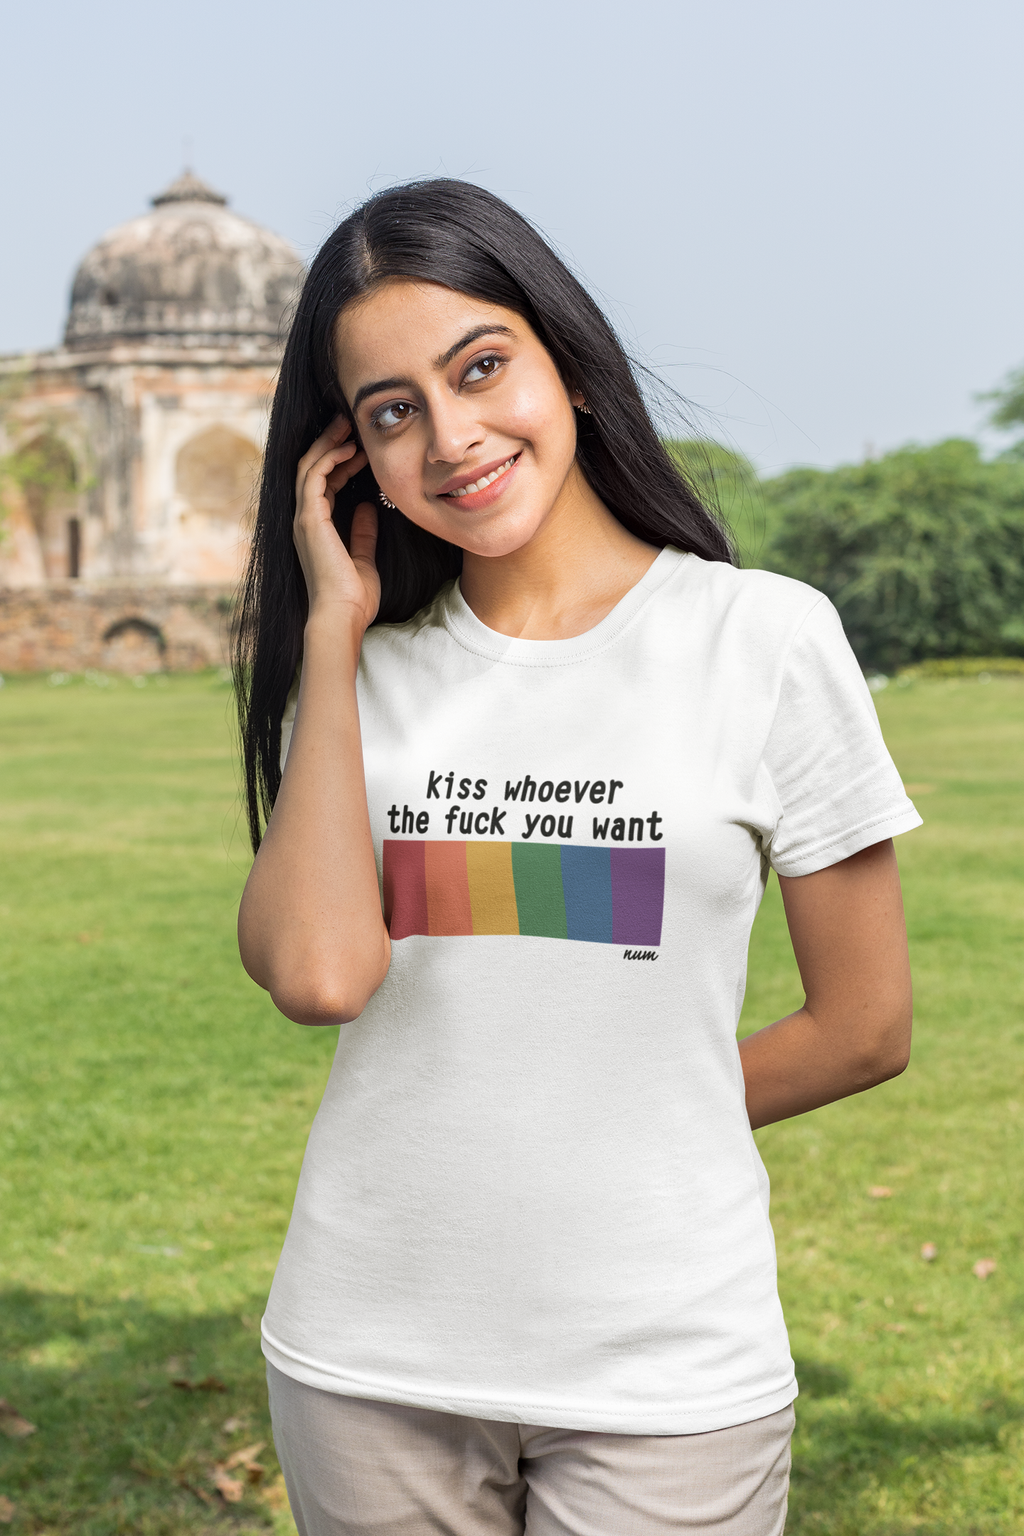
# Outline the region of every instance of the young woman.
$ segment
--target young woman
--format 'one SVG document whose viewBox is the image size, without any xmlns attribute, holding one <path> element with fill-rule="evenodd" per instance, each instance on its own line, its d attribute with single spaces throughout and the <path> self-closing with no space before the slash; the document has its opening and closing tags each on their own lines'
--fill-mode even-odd
<svg viewBox="0 0 1024 1536">
<path fill-rule="evenodd" d="M 240 633 L 242 728 L 255 858 L 239 914 L 244 966 L 292 1021 L 341 1025 L 334 1067 L 308 1143 L 292 1219 L 263 1324 L 275 1438 L 302 1536 L 378 1532 L 393 1536 L 644 1536 L 672 1532 L 775 1536 L 783 1530 L 796 1382 L 777 1295 L 766 1177 L 750 1131 L 892 1078 L 909 1059 L 910 989 L 893 835 L 919 823 L 880 737 L 870 698 L 831 604 L 812 589 L 765 572 L 736 570 L 727 537 L 666 456 L 616 337 L 592 300 L 528 223 L 492 195 L 462 182 L 436 181 L 380 193 L 339 226 L 314 261 L 299 304 L 276 393 Z M 778 872 L 807 1002 L 736 1047 L 748 938 L 770 866 Z"/>
</svg>

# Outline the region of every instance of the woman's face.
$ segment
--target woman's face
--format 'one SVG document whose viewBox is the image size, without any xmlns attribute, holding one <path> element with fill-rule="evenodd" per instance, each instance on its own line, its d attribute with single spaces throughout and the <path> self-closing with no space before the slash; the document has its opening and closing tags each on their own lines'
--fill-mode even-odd
<svg viewBox="0 0 1024 1536">
<path fill-rule="evenodd" d="M 555 510 L 589 490 L 575 464 L 576 428 L 573 407 L 582 397 L 569 395 L 553 361 L 526 321 L 513 312 L 428 282 L 392 279 L 341 313 L 336 332 L 340 384 L 381 491 L 413 522 L 467 551 L 493 558 L 526 546 Z"/>
</svg>

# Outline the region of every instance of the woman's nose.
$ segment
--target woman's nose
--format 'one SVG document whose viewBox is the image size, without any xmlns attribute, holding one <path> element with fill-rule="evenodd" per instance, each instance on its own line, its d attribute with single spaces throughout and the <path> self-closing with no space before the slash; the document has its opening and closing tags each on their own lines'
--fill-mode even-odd
<svg viewBox="0 0 1024 1536">
<path fill-rule="evenodd" d="M 428 447 L 429 462 L 459 464 L 464 460 L 472 448 L 484 440 L 485 433 L 466 403 L 455 400 L 432 403 L 430 413 L 430 433 Z"/>
</svg>

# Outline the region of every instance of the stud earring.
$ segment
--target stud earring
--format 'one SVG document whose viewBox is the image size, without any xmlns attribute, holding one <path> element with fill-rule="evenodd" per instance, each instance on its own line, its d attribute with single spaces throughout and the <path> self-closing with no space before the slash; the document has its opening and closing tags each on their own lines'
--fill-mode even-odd
<svg viewBox="0 0 1024 1536">
<path fill-rule="evenodd" d="M 582 414 L 590 416 L 592 413 L 590 408 L 584 400 L 577 408 L 580 412 Z"/>
<path fill-rule="evenodd" d="M 378 494 L 380 500 L 385 507 L 391 510 L 397 510 L 396 506 L 386 495 L 383 490 L 379 490 Z"/>
</svg>

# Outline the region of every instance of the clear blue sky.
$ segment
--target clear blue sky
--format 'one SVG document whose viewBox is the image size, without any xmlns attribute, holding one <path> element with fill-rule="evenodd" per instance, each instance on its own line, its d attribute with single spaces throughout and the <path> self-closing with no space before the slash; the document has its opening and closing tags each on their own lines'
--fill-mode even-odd
<svg viewBox="0 0 1024 1536">
<path fill-rule="evenodd" d="M 174 5 L 60 0 L 8 8 L 3 26 L 2 175 L 5 237 L 0 244 L 0 352 L 56 342 L 76 261 L 107 228 L 137 214 L 188 158 L 241 212 L 282 232 L 308 256 L 342 213 L 375 186 L 432 173 L 464 176 L 490 187 L 537 221 L 584 276 L 628 341 L 705 410 L 705 430 L 748 451 L 764 473 L 798 462 L 832 464 L 903 442 L 977 431 L 983 412 L 971 398 L 1024 360 L 1024 200 L 1021 195 L 1024 11 L 1018 0 L 778 0 L 587 0 L 323 3 L 319 0 L 176 0 Z"/>
</svg>

